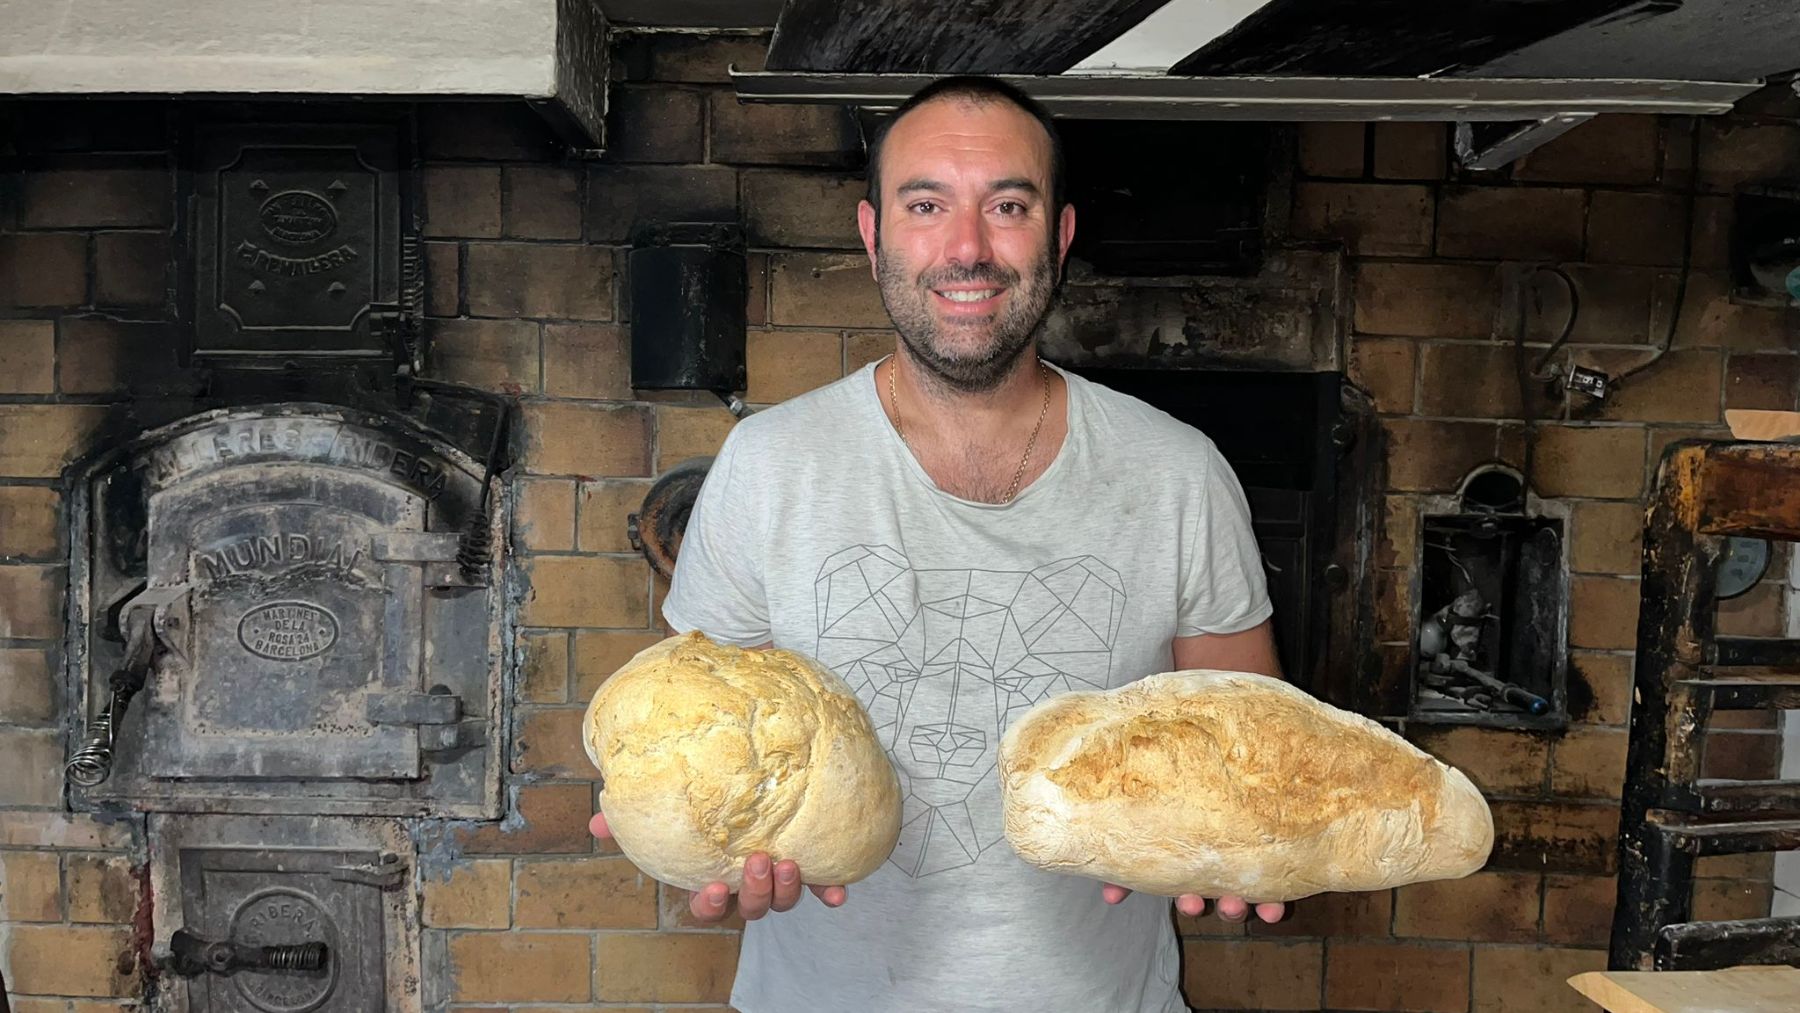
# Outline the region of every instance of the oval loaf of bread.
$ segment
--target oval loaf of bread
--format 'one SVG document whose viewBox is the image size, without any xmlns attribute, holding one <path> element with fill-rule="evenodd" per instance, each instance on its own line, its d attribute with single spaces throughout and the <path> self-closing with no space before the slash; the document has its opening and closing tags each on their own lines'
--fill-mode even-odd
<svg viewBox="0 0 1800 1013">
<path fill-rule="evenodd" d="M 1235 672 L 1189 671 L 1155 675 L 1113 690 L 1069 693 L 1047 699 L 1019 717 L 1002 737 L 999 758 L 1006 838 L 1021 858 L 1040 868 L 1085 876 L 1160 895 L 1241 896 L 1252 902 L 1285 901 L 1320 893 L 1377 890 L 1420 881 L 1463 877 L 1483 867 L 1493 844 L 1493 824 L 1487 804 L 1469 779 L 1367 718 L 1332 707 L 1275 678 Z"/>
<path fill-rule="evenodd" d="M 716 880 L 740 888 L 744 860 L 758 850 L 798 864 L 804 882 L 842 885 L 865 878 L 887 859 L 898 840 L 901 806 L 898 779 L 866 712 L 846 684 L 813 659 L 785 650 L 753 651 L 716 643 L 699 633 L 669 638 L 640 652 L 604 682 L 591 699 L 583 721 L 584 746 L 603 779 L 599 803 L 618 846 L 635 865 L 657 880 L 695 891 Z"/>
</svg>

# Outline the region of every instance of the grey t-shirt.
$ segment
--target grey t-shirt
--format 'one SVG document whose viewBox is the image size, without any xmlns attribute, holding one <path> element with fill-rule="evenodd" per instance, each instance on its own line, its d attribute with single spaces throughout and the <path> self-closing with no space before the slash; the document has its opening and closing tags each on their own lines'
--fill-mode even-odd
<svg viewBox="0 0 1800 1013">
<path fill-rule="evenodd" d="M 1227 464 L 1206 436 L 1135 399 L 1067 373 L 1069 435 L 1046 472 L 1004 506 L 968 502 L 939 490 L 900 440 L 881 409 L 872 367 L 742 421 L 723 445 L 692 514 L 663 611 L 669 626 L 747 646 L 769 641 L 820 658 L 859 693 L 899 773 L 905 804 L 899 847 L 877 874 L 849 887 L 847 905 L 831 910 L 807 893 L 795 909 L 748 924 L 731 1002 L 744 1013 L 868 1013 L 936 1011 L 1063 1013 L 1168 1013 L 1185 1009 L 1178 992 L 1178 952 L 1168 899 L 1138 894 L 1109 907 L 1096 880 L 1037 871 L 1018 858 L 1003 840 L 995 764 L 998 739 L 1013 717 L 1060 691 L 1115 687 L 1171 667 L 1173 637 L 1243 631 L 1267 619 L 1271 610 L 1244 494 Z"/>
</svg>

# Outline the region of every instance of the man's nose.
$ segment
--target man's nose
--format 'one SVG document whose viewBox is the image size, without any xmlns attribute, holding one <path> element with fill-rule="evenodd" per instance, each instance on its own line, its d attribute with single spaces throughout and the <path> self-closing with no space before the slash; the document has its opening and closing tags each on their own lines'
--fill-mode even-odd
<svg viewBox="0 0 1800 1013">
<path fill-rule="evenodd" d="M 987 222 L 978 209 L 960 209 L 954 212 L 944 252 L 945 260 L 966 267 L 988 262 L 992 251 Z"/>
</svg>

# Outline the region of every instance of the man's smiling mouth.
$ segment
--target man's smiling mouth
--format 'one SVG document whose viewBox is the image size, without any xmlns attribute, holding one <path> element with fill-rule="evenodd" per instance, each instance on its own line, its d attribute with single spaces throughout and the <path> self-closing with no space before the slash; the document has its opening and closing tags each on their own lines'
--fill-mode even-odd
<svg viewBox="0 0 1800 1013">
<path fill-rule="evenodd" d="M 990 288 L 988 289 L 954 290 L 933 290 L 939 295 L 953 302 L 964 303 L 972 303 L 984 301 L 998 295 L 1002 290 L 998 288 Z"/>
</svg>

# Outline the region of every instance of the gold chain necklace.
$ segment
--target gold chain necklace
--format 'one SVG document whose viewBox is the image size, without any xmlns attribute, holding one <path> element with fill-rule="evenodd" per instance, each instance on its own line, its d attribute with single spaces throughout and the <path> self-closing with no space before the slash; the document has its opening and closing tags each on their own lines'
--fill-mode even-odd
<svg viewBox="0 0 1800 1013">
<path fill-rule="evenodd" d="M 1043 381 L 1043 397 L 1039 414 L 1007 493 L 1000 503 L 1009 503 L 1014 499 L 1036 443 L 1050 403 L 1051 387 L 1049 367 L 1040 359 L 1036 359 Z M 897 361 L 891 360 L 889 368 L 889 391 L 895 429 L 903 444 L 910 449 L 910 444 L 903 429 L 895 383 L 895 375 L 897 371 Z"/>
</svg>

